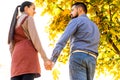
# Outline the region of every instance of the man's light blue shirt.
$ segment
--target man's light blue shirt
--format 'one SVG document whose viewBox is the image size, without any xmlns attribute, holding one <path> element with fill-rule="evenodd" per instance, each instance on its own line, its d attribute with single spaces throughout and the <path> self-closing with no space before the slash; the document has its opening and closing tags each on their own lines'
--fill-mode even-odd
<svg viewBox="0 0 120 80">
<path fill-rule="evenodd" d="M 71 20 L 67 26 L 64 32 L 57 43 L 53 51 L 51 59 L 54 62 L 56 62 L 57 59 L 60 54 L 60 53 L 65 46 L 68 40 L 70 39 L 70 51 L 73 52 L 75 50 L 84 50 L 90 52 L 92 52 L 98 55 L 98 48 L 100 37 L 100 35 L 98 27 L 85 15 L 87 14 L 84 14 L 80 16 Z"/>
</svg>

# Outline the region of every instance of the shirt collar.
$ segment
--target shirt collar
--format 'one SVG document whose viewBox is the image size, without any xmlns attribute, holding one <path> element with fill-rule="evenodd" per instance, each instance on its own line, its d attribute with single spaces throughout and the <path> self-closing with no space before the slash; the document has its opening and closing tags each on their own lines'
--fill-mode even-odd
<svg viewBox="0 0 120 80">
<path fill-rule="evenodd" d="M 87 17 L 87 15 L 85 14 L 83 14 L 78 17 Z"/>
</svg>

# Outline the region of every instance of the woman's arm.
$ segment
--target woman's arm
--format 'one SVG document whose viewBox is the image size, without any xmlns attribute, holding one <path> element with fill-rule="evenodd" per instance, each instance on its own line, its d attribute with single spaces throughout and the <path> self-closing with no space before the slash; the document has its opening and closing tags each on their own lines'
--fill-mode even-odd
<svg viewBox="0 0 120 80">
<path fill-rule="evenodd" d="M 36 29 L 34 21 L 32 17 L 28 17 L 28 31 L 33 44 L 36 49 L 40 54 L 42 58 L 44 61 L 48 60 L 48 59 L 45 52 L 43 48 L 40 40 Z"/>
</svg>

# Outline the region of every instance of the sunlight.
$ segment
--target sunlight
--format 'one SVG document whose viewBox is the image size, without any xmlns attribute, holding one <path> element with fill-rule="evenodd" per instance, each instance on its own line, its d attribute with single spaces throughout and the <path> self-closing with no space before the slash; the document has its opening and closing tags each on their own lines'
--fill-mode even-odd
<svg viewBox="0 0 120 80">
<path fill-rule="evenodd" d="M 101 74 L 97 80 L 114 80 L 113 76 L 114 77 L 115 76 L 111 75 L 107 75 Z"/>
<path fill-rule="evenodd" d="M 95 80 L 115 80 L 114 77 L 114 75 L 113 75 L 108 72 L 101 74 L 97 77 L 96 78 Z"/>
</svg>

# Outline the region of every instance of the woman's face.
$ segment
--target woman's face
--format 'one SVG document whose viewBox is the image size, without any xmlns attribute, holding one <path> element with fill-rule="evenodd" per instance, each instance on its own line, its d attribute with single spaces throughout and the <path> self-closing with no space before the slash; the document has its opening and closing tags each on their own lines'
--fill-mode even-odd
<svg viewBox="0 0 120 80">
<path fill-rule="evenodd" d="M 36 14 L 35 9 L 35 5 L 33 3 L 30 7 L 26 6 L 25 9 L 25 13 L 26 13 L 30 16 L 34 16 L 35 12 Z"/>
</svg>

